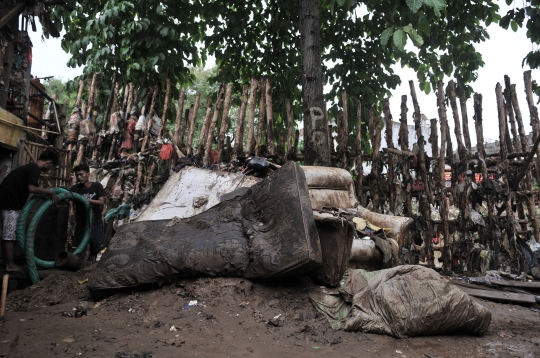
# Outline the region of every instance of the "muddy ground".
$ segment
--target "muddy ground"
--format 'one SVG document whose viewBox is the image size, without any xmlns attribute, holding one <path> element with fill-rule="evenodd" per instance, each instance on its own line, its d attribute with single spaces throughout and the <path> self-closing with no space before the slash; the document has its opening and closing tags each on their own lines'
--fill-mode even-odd
<svg viewBox="0 0 540 358">
<path fill-rule="evenodd" d="M 8 295 L 5 321 L 0 327 L 0 356 L 6 356 L 16 336 L 20 336 L 16 357 L 113 357 L 120 352 L 135 354 L 151 352 L 153 358 L 168 357 L 345 357 L 540 357 L 540 315 L 528 307 L 477 300 L 492 312 L 493 318 L 488 334 L 482 337 L 475 337 L 459 335 L 422 337 L 400 340 L 385 336 L 353 332 L 334 331 L 323 317 L 315 311 L 308 298 L 307 289 L 312 283 L 306 278 L 300 277 L 291 279 L 256 281 L 229 278 L 185 280 L 170 283 L 148 291 L 117 294 L 99 302 L 94 302 L 83 284 L 77 282 L 88 277 L 88 270 L 75 273 L 50 271 L 45 279 L 38 284 L 22 290 L 12 292 Z M 197 300 L 197 306 L 186 307 L 192 300 Z"/>
</svg>

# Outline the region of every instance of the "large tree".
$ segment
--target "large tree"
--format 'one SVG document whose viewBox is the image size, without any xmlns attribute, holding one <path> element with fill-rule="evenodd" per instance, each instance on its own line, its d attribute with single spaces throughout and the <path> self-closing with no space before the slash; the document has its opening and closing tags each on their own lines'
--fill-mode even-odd
<svg viewBox="0 0 540 358">
<path fill-rule="evenodd" d="M 445 75 L 453 77 L 470 94 L 472 90 L 468 84 L 476 78 L 476 72 L 483 64 L 482 55 L 475 50 L 475 44 L 488 38 L 485 26 L 500 19 L 495 1 L 393 0 L 251 0 L 192 0 L 188 1 L 158 0 L 139 1 L 102 0 L 98 2 L 87 0 L 67 0 L 76 9 L 71 12 L 59 9 L 53 19 L 66 25 L 63 47 L 74 56 L 70 64 L 87 65 L 86 73 L 103 71 L 110 75 L 116 71 L 122 83 L 129 80 L 147 86 L 169 67 L 178 81 L 185 82 L 191 77 L 187 66 L 203 63 L 207 55 L 214 55 L 219 69 L 215 80 L 236 84 L 238 90 L 253 77 L 267 77 L 272 81 L 277 118 L 285 117 L 283 99 L 302 100 L 306 140 L 305 145 L 306 163 L 311 164 L 328 164 L 325 100 L 334 100 L 342 89 L 348 90 L 350 106 L 362 100 L 363 108 L 378 107 L 381 99 L 401 82 L 391 68 L 396 63 L 416 69 L 421 89 L 427 92 Z M 329 83 L 333 88 L 323 99 L 322 87 Z M 417 50 L 406 45 L 409 40 Z M 199 41 L 205 44 L 197 49 Z"/>
</svg>

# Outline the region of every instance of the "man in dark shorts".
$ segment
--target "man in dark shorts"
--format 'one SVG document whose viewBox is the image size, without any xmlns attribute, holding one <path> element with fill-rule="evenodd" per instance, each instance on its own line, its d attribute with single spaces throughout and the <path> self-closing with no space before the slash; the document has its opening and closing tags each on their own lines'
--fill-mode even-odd
<svg viewBox="0 0 540 358">
<path fill-rule="evenodd" d="M 0 234 L 2 242 L 2 249 L 5 261 L 6 271 L 10 272 L 21 271 L 21 267 L 15 264 L 14 259 L 14 251 L 16 243 L 16 233 L 17 223 L 20 213 L 28 199 L 30 193 L 35 194 L 48 194 L 55 203 L 58 199 L 57 195 L 51 190 L 39 187 L 39 180 L 41 172 L 47 172 L 59 164 L 58 153 L 51 149 L 47 149 L 42 152 L 37 161 L 20 167 L 14 170 L 7 175 L 0 185 Z"/>
<path fill-rule="evenodd" d="M 77 184 L 71 187 L 70 191 L 81 195 L 85 197 L 91 206 L 93 211 L 93 216 L 92 231 L 90 243 L 90 260 L 94 261 L 98 253 L 105 248 L 104 226 L 102 216 L 102 211 L 106 194 L 101 184 L 97 182 L 89 182 L 90 169 L 85 163 L 72 168 L 77 180 Z"/>
</svg>

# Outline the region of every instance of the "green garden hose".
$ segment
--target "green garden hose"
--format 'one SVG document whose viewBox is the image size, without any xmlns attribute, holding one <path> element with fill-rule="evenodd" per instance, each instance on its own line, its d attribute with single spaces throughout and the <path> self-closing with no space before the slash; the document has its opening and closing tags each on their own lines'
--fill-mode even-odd
<svg viewBox="0 0 540 358">
<path fill-rule="evenodd" d="M 30 279 L 33 284 L 39 282 L 39 277 L 37 271 L 37 266 L 44 268 L 54 268 L 54 261 L 46 261 L 35 257 L 34 252 L 34 239 L 38 224 L 41 218 L 48 208 L 53 204 L 52 200 L 48 199 L 42 204 L 34 214 L 25 233 L 26 220 L 33 208 L 39 201 L 48 196 L 44 195 L 37 195 L 28 201 L 22 211 L 18 221 L 17 232 L 17 240 L 21 251 L 25 253 Z M 53 191 L 58 197 L 60 201 L 68 199 L 73 199 L 78 201 L 84 206 L 86 214 L 86 225 L 84 235 L 74 254 L 78 254 L 84 251 L 90 239 L 92 226 L 93 214 L 89 203 L 83 196 L 73 193 L 61 188 L 54 188 Z"/>
</svg>

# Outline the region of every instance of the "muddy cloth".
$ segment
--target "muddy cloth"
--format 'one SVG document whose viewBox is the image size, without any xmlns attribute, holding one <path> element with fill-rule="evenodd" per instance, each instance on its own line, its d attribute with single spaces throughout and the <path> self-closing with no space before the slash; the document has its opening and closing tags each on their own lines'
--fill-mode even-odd
<svg viewBox="0 0 540 358">
<path fill-rule="evenodd" d="M 123 288 L 130 288 L 153 283 L 172 275 L 183 277 L 212 276 L 232 276 L 250 278 L 261 278 L 296 274 L 308 271 L 321 263 L 321 250 L 304 172 L 296 163 L 290 161 L 270 177 L 254 186 L 244 195 L 221 203 L 202 213 L 189 218 L 168 220 L 135 222 L 120 227 L 89 279 L 88 287 L 95 297 L 103 296 Z"/>
<path fill-rule="evenodd" d="M 180 158 L 177 163 L 173 170 L 177 173 L 186 166 L 190 166 L 194 165 L 194 162 L 192 158 L 190 157 L 182 157 L 184 158 Z"/>
<path fill-rule="evenodd" d="M 347 331 L 358 331 L 389 335 L 400 338 L 424 335 L 435 335 L 453 333 L 480 335 L 485 334 L 491 321 L 491 313 L 465 293 L 433 270 L 417 265 L 405 265 L 389 269 L 371 272 L 349 269 L 345 274 L 339 289 L 342 297 L 321 290 L 310 292 L 310 299 L 316 308 L 327 318 L 334 329 L 343 329 Z"/>
</svg>

